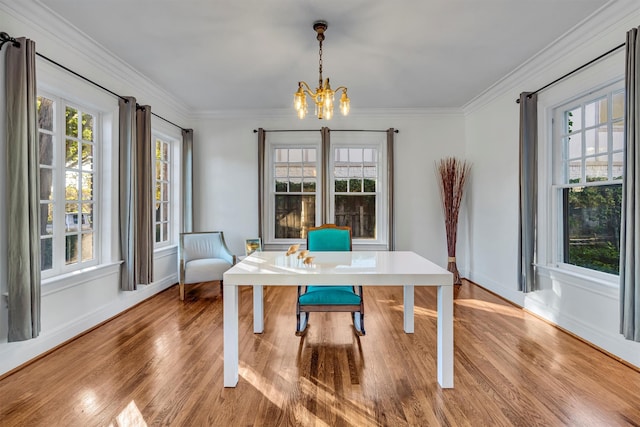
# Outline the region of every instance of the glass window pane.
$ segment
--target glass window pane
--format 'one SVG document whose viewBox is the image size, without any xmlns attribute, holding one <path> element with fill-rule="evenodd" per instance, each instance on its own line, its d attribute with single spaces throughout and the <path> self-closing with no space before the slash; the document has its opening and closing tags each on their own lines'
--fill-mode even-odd
<svg viewBox="0 0 640 427">
<path fill-rule="evenodd" d="M 612 124 L 612 149 L 615 151 L 623 149 L 624 145 L 624 121 L 618 121 L 613 123 Z"/>
<path fill-rule="evenodd" d="M 350 193 L 355 192 L 362 192 L 362 179 L 349 179 L 349 190 L 348 190 Z"/>
<path fill-rule="evenodd" d="M 337 162 L 346 162 L 349 160 L 348 149 L 344 148 L 339 148 L 335 150 L 335 159 L 333 159 Z"/>
<path fill-rule="evenodd" d="M 51 203 L 40 203 L 40 236 L 48 235 L 52 235 L 53 231 L 53 212 Z"/>
<path fill-rule="evenodd" d="M 596 156 L 596 157 L 585 158 L 586 180 L 587 182 L 600 181 L 606 180 L 608 177 L 608 156 Z"/>
<path fill-rule="evenodd" d="M 167 241 L 168 239 L 168 222 L 167 224 L 166 222 L 162 224 L 162 241 Z"/>
<path fill-rule="evenodd" d="M 65 206 L 65 230 L 68 232 L 72 232 L 79 231 L 79 222 L 80 220 L 79 215 L 78 204 L 74 203 L 67 203 Z"/>
<path fill-rule="evenodd" d="M 53 165 L 54 151 L 53 140 L 53 136 L 48 134 L 39 133 L 39 163 L 42 165 Z"/>
<path fill-rule="evenodd" d="M 283 166 L 277 165 L 275 167 L 275 176 L 278 177 L 286 177 L 287 175 L 287 170 L 288 170 L 287 166 Z"/>
<path fill-rule="evenodd" d="M 162 186 L 162 193 L 161 195 L 162 199 L 160 200 L 164 200 L 167 199 L 168 195 L 169 187 L 168 183 L 163 183 Z"/>
<path fill-rule="evenodd" d="M 315 192 L 316 190 L 316 182 L 315 180 L 305 179 L 303 183 L 303 192 Z"/>
<path fill-rule="evenodd" d="M 156 161 L 155 168 L 156 176 L 156 180 L 162 180 L 162 162 L 160 161 Z"/>
<path fill-rule="evenodd" d="M 568 158 L 573 159 L 582 157 L 582 145 L 581 136 L 582 136 L 581 132 L 565 138 L 566 143 L 568 147 Z"/>
<path fill-rule="evenodd" d="M 623 117 L 624 113 L 624 101 L 625 103 L 624 95 L 624 91 L 620 91 L 613 94 L 612 99 L 612 119 L 619 119 Z"/>
<path fill-rule="evenodd" d="M 168 181 L 170 180 L 169 169 L 169 163 L 167 162 L 163 162 L 162 165 L 162 176 L 164 180 Z"/>
<path fill-rule="evenodd" d="M 596 152 L 596 130 L 594 129 L 590 129 L 585 131 L 585 151 L 584 155 L 586 156 L 595 154 Z"/>
<path fill-rule="evenodd" d="M 79 200 L 78 194 L 79 180 L 79 173 L 77 172 L 65 171 L 65 200 Z"/>
<path fill-rule="evenodd" d="M 40 200 L 53 200 L 53 170 L 45 168 L 40 168 Z"/>
<path fill-rule="evenodd" d="M 566 263 L 618 275 L 619 267 L 619 238 L 622 191 L 622 186 L 618 184 L 599 186 L 564 189 L 565 206 L 568 217 L 568 230 L 565 230 L 564 242 Z"/>
<path fill-rule="evenodd" d="M 582 181 L 582 160 L 576 160 L 568 163 L 568 172 L 567 170 L 568 183 L 577 183 Z"/>
<path fill-rule="evenodd" d="M 277 180 L 275 184 L 275 191 L 278 192 L 287 192 L 287 187 L 288 189 L 287 183 L 288 182 L 284 181 Z"/>
<path fill-rule="evenodd" d="M 274 153 L 275 162 L 288 162 L 288 150 L 286 149 L 276 149 L 275 148 Z"/>
<path fill-rule="evenodd" d="M 92 115 L 87 113 L 82 113 L 82 139 L 89 141 L 93 141 L 94 123 L 94 119 Z"/>
<path fill-rule="evenodd" d="M 161 225 L 160 223 L 156 223 L 155 228 L 156 229 L 155 236 L 155 242 L 161 242 L 162 237 L 161 232 Z"/>
<path fill-rule="evenodd" d="M 289 149 L 289 162 L 292 163 L 298 162 L 302 162 L 302 149 Z"/>
<path fill-rule="evenodd" d="M 344 180 L 340 180 L 336 179 L 335 182 L 334 187 L 335 185 L 335 192 L 347 192 L 348 188 L 348 181 L 343 179 Z"/>
<path fill-rule="evenodd" d="M 622 179 L 624 164 L 624 153 L 622 152 L 612 153 L 612 179 L 616 180 L 620 180 Z"/>
<path fill-rule="evenodd" d="M 304 166 L 303 171 L 305 177 L 315 177 L 316 175 L 316 170 L 315 166 Z"/>
<path fill-rule="evenodd" d="M 304 162 L 316 162 L 316 150 L 315 148 L 313 149 L 304 149 L 303 152 L 304 158 Z"/>
<path fill-rule="evenodd" d="M 78 137 L 78 111 L 75 109 L 67 106 L 65 111 L 66 129 L 66 136 Z"/>
<path fill-rule="evenodd" d="M 376 190 L 376 180 L 372 179 L 364 179 L 364 192 L 375 192 Z"/>
<path fill-rule="evenodd" d="M 54 101 L 44 97 L 40 96 L 37 98 L 38 124 L 39 128 L 44 130 L 53 131 L 53 123 Z"/>
<path fill-rule="evenodd" d="M 163 141 L 162 148 L 162 152 L 163 160 L 168 161 L 169 157 L 169 144 L 164 142 Z"/>
<path fill-rule="evenodd" d="M 300 179 L 290 179 L 289 184 L 289 191 L 292 192 L 301 192 L 302 190 L 302 180 Z"/>
<path fill-rule="evenodd" d="M 597 101 L 588 103 L 584 106 L 585 122 L 585 127 L 592 127 L 597 123 L 596 119 L 597 111 L 598 111 L 597 106 Z"/>
<path fill-rule="evenodd" d="M 378 150 L 367 148 L 363 150 L 363 158 L 364 162 L 370 163 L 377 162 L 376 155 L 376 151 Z"/>
<path fill-rule="evenodd" d="M 78 142 L 75 140 L 67 139 L 65 147 L 66 147 L 65 154 L 65 167 L 70 168 L 79 168 L 78 159 Z"/>
<path fill-rule="evenodd" d="M 169 204 L 170 203 L 166 202 L 162 204 L 162 220 L 164 221 L 168 221 L 169 219 Z"/>
<path fill-rule="evenodd" d="M 377 176 L 377 167 L 375 166 L 365 166 L 364 169 L 364 177 L 371 178 L 376 178 Z"/>
<path fill-rule="evenodd" d="M 289 166 L 288 171 L 289 178 L 290 177 L 302 177 L 302 167 L 298 166 Z"/>
<path fill-rule="evenodd" d="M 275 238 L 295 238 L 302 239 L 306 238 L 306 233 L 308 229 L 315 226 L 315 195 L 275 195 Z"/>
<path fill-rule="evenodd" d="M 334 169 L 334 176 L 338 178 L 348 177 L 348 167 L 344 166 L 335 166 Z"/>
<path fill-rule="evenodd" d="M 363 167 L 360 165 L 351 165 L 349 168 L 349 176 L 352 177 L 358 177 L 358 178 L 363 176 Z"/>
<path fill-rule="evenodd" d="M 93 200 L 93 173 L 82 173 L 82 200 Z"/>
<path fill-rule="evenodd" d="M 376 207 L 376 195 L 361 195 L 357 196 L 345 195 L 335 195 L 335 224 L 339 226 L 350 226 L 352 230 L 352 234 L 353 238 L 375 239 L 376 219 L 375 211 Z"/>
<path fill-rule="evenodd" d="M 52 260 L 53 256 L 53 242 L 52 238 L 42 238 L 41 241 L 41 269 L 42 271 L 51 269 L 53 264 Z"/>
<path fill-rule="evenodd" d="M 351 162 L 362 163 L 363 161 L 363 150 L 359 148 L 355 149 L 350 147 L 349 152 L 349 161 Z"/>
<path fill-rule="evenodd" d="M 595 148 L 596 153 L 604 153 L 608 152 L 608 132 L 606 124 L 605 126 L 601 126 L 597 128 L 596 139 L 596 144 Z"/>
<path fill-rule="evenodd" d="M 607 98 L 603 98 L 600 100 L 596 101 L 595 105 L 596 109 L 596 124 L 602 124 L 608 122 L 608 105 Z"/>
<path fill-rule="evenodd" d="M 94 259 L 94 233 L 83 233 L 81 236 L 82 255 L 81 257 L 82 261 L 86 261 Z"/>
<path fill-rule="evenodd" d="M 566 133 L 570 133 L 578 131 L 582 129 L 582 120 L 581 111 L 582 111 L 580 107 L 572 110 L 565 113 L 565 121 L 567 125 Z"/>
<path fill-rule="evenodd" d="M 81 229 L 84 231 L 93 229 L 93 203 L 83 203 L 82 206 L 81 225 Z"/>
<path fill-rule="evenodd" d="M 77 233 L 72 235 L 67 235 L 65 238 L 65 261 L 66 265 L 76 263 L 78 262 L 78 253 L 79 249 L 78 247 L 79 243 Z"/>
<path fill-rule="evenodd" d="M 91 144 L 83 143 L 82 146 L 82 168 L 86 170 L 93 170 L 93 145 Z"/>
</svg>

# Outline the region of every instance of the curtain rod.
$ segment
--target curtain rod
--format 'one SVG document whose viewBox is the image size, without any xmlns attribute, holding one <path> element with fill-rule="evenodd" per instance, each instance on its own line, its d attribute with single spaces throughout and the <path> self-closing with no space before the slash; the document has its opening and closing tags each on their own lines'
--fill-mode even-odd
<svg viewBox="0 0 640 427">
<path fill-rule="evenodd" d="M 63 69 L 68 72 L 80 78 L 122 100 L 129 103 L 128 99 L 116 93 L 92 80 L 57 62 L 36 51 L 36 55 Z M 0 50 L 6 42 L 11 42 L 13 46 L 19 48 L 21 44 L 16 39 L 10 36 L 5 32 L 0 32 Z M 184 131 L 189 131 L 186 129 L 151 111 L 152 115 Z"/>
<path fill-rule="evenodd" d="M 264 132 L 314 132 L 321 131 L 321 129 L 302 129 L 298 130 L 290 129 L 276 129 L 274 130 L 264 130 Z M 330 129 L 331 132 L 383 132 L 385 133 L 389 130 L 376 130 L 354 129 Z M 394 129 L 394 133 L 399 133 L 399 129 Z M 254 128 L 253 133 L 257 133 L 259 131 Z"/>
<path fill-rule="evenodd" d="M 530 97 L 533 95 L 538 93 L 543 90 L 564 79 L 586 67 L 601 59 L 606 56 L 616 51 L 625 46 L 626 43 L 622 43 L 588 62 L 573 70 L 560 77 L 526 96 Z M 520 99 L 516 99 L 516 103 L 520 103 Z"/>
</svg>

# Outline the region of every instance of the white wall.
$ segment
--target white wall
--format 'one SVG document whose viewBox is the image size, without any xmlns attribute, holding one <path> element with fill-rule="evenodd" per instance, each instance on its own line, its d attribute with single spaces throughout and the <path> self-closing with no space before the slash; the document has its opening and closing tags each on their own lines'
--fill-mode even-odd
<svg viewBox="0 0 640 427">
<path fill-rule="evenodd" d="M 613 5 L 604 12 L 582 24 L 539 55 L 507 77 L 466 107 L 466 155 L 474 164 L 469 194 L 469 278 L 483 286 L 589 341 L 636 366 L 640 366 L 640 343 L 624 340 L 618 331 L 619 325 L 618 288 L 564 273 L 548 265 L 546 251 L 542 250 L 538 279 L 542 290 L 525 295 L 517 290 L 518 209 L 519 107 L 515 102 L 520 92 L 536 90 L 541 87 L 625 41 L 626 31 L 640 24 L 640 3 L 623 1 Z M 623 51 L 539 93 L 539 120 L 543 123 L 550 108 L 565 97 L 578 95 L 588 81 L 601 82 L 610 79 L 612 74 L 624 75 L 624 55 Z M 548 142 L 549 133 L 542 127 L 538 138 L 542 157 L 547 156 L 543 149 Z M 544 206 L 546 186 L 540 186 L 540 195 Z M 546 235 L 539 236 L 539 245 L 544 249 Z M 540 232 L 545 233 L 543 223 Z"/>
<path fill-rule="evenodd" d="M 0 304 L 0 375 L 51 349 L 177 282 L 177 251 L 175 245 L 156 252 L 154 268 L 154 283 L 133 292 L 120 292 L 119 287 L 119 260 L 118 237 L 114 222 L 104 231 L 101 249 L 105 250 L 105 266 L 42 286 L 42 332 L 38 338 L 22 342 L 7 343 L 7 328 L 8 316 L 6 298 L 2 297 Z M 2 30 L 15 37 L 23 36 L 35 40 L 37 51 L 95 81 L 119 94 L 135 96 L 140 104 L 152 104 L 152 111 L 172 121 L 188 127 L 186 108 L 143 76 L 107 53 L 68 26 L 46 12 L 35 2 L 0 2 L 0 19 Z M 44 88 L 52 90 L 64 90 L 63 95 L 71 99 L 77 98 L 83 102 L 107 107 L 102 109 L 113 116 L 112 141 L 117 146 L 117 99 L 38 58 L 38 76 Z M 103 216 L 117 212 L 117 150 L 110 165 L 102 170 L 102 177 L 112 183 L 112 192 L 102 193 Z M 3 204 L 0 208 L 0 293 L 7 294 L 6 248 L 6 212 Z M 3 101 L 0 105 L 0 152 L 6 153 L 5 105 Z M 181 139 L 180 131 L 154 117 L 153 127 L 170 136 Z M 0 200 L 6 200 L 6 181 L 11 178 L 0 172 Z M 0 80 L 4 81 L 4 47 L 0 55 Z M 0 89 L 0 99 L 4 99 L 4 83 Z M 84 55 L 89 50 L 95 55 Z"/>
<path fill-rule="evenodd" d="M 194 159 L 194 198 L 195 202 L 194 225 L 195 230 L 223 230 L 227 244 L 235 254 L 244 254 L 243 239 L 258 236 L 258 216 L 257 135 L 252 131 L 261 127 L 265 129 L 319 129 L 322 125 L 335 129 L 352 129 L 385 130 L 391 127 L 399 130 L 395 140 L 395 184 L 396 250 L 412 250 L 445 267 L 447 258 L 445 233 L 438 186 L 435 173 L 435 161 L 447 156 L 464 156 L 464 116 L 458 111 L 395 111 L 365 112 L 361 111 L 347 117 L 335 117 L 330 121 L 319 121 L 312 116 L 300 121 L 291 110 L 265 115 L 255 114 L 251 117 L 239 115 L 222 117 L 212 114 L 200 117 L 195 126 Z M 464 246 L 461 242 L 460 269 L 465 270 Z M 463 230 L 459 239 L 463 243 L 466 238 Z"/>
</svg>

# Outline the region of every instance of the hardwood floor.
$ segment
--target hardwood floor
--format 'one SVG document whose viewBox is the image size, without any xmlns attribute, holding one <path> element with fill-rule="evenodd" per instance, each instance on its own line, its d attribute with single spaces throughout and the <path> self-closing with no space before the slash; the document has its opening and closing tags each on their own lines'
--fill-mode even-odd
<svg viewBox="0 0 640 427">
<path fill-rule="evenodd" d="M 240 288 L 240 380 L 236 389 L 224 389 L 222 370 L 222 302 L 218 287 L 208 284 L 189 288 L 185 302 L 180 302 L 175 286 L 0 381 L 0 426 L 121 426 L 164 425 L 192 426 L 297 425 L 336 426 L 401 425 L 422 426 L 560 426 L 640 426 L 640 373 L 470 283 L 464 285 L 455 303 L 455 389 L 441 390 L 436 380 L 436 289 L 416 287 L 415 334 L 402 332 L 402 289 L 398 287 L 365 288 L 367 336 L 358 339 L 351 330 L 349 313 L 312 313 L 308 335 L 302 340 L 295 336 L 295 287 L 265 288 L 265 334 L 252 334 L 251 288 Z"/>
</svg>

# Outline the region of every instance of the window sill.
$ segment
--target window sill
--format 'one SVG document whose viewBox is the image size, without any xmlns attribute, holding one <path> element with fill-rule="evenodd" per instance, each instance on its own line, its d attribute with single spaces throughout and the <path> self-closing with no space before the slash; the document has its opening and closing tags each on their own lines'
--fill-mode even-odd
<svg viewBox="0 0 640 427">
<path fill-rule="evenodd" d="M 575 286 L 589 291 L 603 294 L 609 296 L 618 296 L 619 290 L 619 276 L 611 275 L 604 273 L 594 272 L 594 274 L 583 273 L 569 268 L 564 268 L 560 266 L 550 265 L 536 265 L 537 270 L 540 275 L 551 280 L 555 280 Z"/>
<path fill-rule="evenodd" d="M 41 281 L 42 289 L 42 296 L 48 295 L 95 280 L 99 278 L 118 273 L 121 262 L 117 262 L 113 263 L 103 264 L 76 271 L 55 276 Z"/>
</svg>

